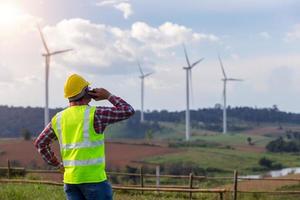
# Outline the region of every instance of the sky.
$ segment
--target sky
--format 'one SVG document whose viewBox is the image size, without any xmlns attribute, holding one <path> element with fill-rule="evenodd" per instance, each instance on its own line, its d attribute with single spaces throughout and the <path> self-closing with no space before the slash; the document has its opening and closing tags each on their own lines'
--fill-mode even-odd
<svg viewBox="0 0 300 200">
<path fill-rule="evenodd" d="M 184 0 L 153 0 L 149 1 L 133 0 L 11 0 L 0 0 L 0 105 L 19 106 L 44 106 L 45 80 L 45 62 L 43 57 L 44 49 L 36 25 L 40 25 L 51 51 L 73 48 L 73 51 L 52 57 L 50 67 L 50 80 L 49 85 L 50 97 L 49 104 L 51 108 L 67 106 L 67 100 L 63 98 L 63 88 L 66 78 L 74 72 L 83 76 L 91 83 L 91 87 L 104 87 L 114 94 L 123 98 L 131 104 L 136 110 L 140 110 L 140 75 L 137 60 L 141 63 L 144 73 L 154 73 L 145 79 L 145 110 L 185 110 L 186 77 L 183 67 L 187 66 L 182 45 L 185 44 L 190 61 L 194 62 L 204 57 L 203 61 L 192 69 L 192 85 L 191 108 L 195 109 L 215 106 L 215 104 L 222 103 L 223 77 L 218 58 L 218 53 L 222 59 L 227 76 L 231 78 L 241 78 L 243 82 L 229 82 L 227 86 L 227 101 L 230 106 L 271 107 L 276 104 L 281 111 L 300 112 L 300 1 L 294 0 Z M 93 102 L 92 105 L 110 105 L 106 102 Z"/>
</svg>

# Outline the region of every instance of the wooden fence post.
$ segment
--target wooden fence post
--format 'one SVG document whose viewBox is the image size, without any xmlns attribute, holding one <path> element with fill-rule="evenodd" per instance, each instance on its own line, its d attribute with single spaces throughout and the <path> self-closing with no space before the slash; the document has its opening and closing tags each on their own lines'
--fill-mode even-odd
<svg viewBox="0 0 300 200">
<path fill-rule="evenodd" d="M 223 192 L 221 192 L 219 193 L 220 197 L 220 200 L 223 200 Z"/>
<path fill-rule="evenodd" d="M 159 188 L 160 186 L 160 167 L 158 164 L 156 167 L 156 187 Z"/>
<path fill-rule="evenodd" d="M 189 189 L 193 189 L 193 173 L 190 173 L 189 176 Z M 192 200 L 192 193 L 191 190 L 189 196 L 190 200 Z"/>
<path fill-rule="evenodd" d="M 237 196 L 238 182 L 238 173 L 236 169 L 234 172 L 234 178 L 233 193 L 233 200 L 237 200 Z"/>
<path fill-rule="evenodd" d="M 7 160 L 7 178 L 10 179 L 11 177 L 11 167 L 10 160 Z"/>
<path fill-rule="evenodd" d="M 144 179 L 143 166 L 141 166 L 140 171 L 140 184 L 141 188 L 144 188 Z M 142 191 L 142 195 L 144 193 L 143 189 Z"/>
</svg>

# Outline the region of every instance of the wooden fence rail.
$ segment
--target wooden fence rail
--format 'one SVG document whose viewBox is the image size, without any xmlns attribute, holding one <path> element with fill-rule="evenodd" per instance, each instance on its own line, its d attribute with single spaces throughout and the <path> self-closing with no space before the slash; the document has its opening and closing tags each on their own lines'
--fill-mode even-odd
<svg viewBox="0 0 300 200">
<path fill-rule="evenodd" d="M 0 167 L 0 171 L 1 170 L 9 171 L 10 175 L 12 171 L 20 171 L 26 173 L 38 173 L 36 174 L 42 173 L 40 174 L 47 173 L 51 173 L 57 174 L 61 173 L 57 170 L 36 170 L 28 169 L 21 167 L 9 167 L 11 168 L 5 167 Z M 268 181 L 291 181 L 300 182 L 300 178 L 250 178 L 238 177 L 237 176 L 238 180 L 242 180 L 261 181 L 261 180 Z M 130 176 L 141 177 L 141 174 L 144 178 L 146 177 L 151 178 L 155 178 L 158 176 L 154 174 L 135 173 L 115 172 L 107 172 L 108 175 L 125 176 Z M 197 176 L 193 175 L 193 180 L 231 180 L 234 178 L 232 177 L 217 177 Z M 190 175 L 166 175 L 160 174 L 160 178 L 165 178 L 184 179 L 188 180 L 190 179 Z"/>
<path fill-rule="evenodd" d="M 198 189 L 184 188 L 180 188 L 156 187 L 141 187 L 137 185 L 135 186 L 124 186 L 112 185 L 113 190 L 128 191 L 138 191 L 145 192 L 143 191 L 154 192 L 163 192 L 184 193 L 189 193 L 190 195 L 190 199 L 192 199 L 191 193 L 214 193 L 219 194 L 220 200 L 223 200 L 224 193 L 229 192 L 225 190 L 227 189 Z M 59 186 L 63 186 L 63 183 L 56 182 L 50 181 L 41 181 L 33 180 L 13 179 L 0 179 L 0 184 L 3 183 L 11 183 L 32 184 L 41 184 Z"/>
<path fill-rule="evenodd" d="M 219 200 L 224 200 L 224 193 L 231 193 L 232 199 L 237 200 L 238 198 L 238 193 L 254 193 L 276 195 L 300 195 L 300 191 L 247 191 L 239 190 L 238 187 L 239 181 L 245 180 L 254 181 L 291 181 L 300 182 L 300 178 L 251 178 L 239 177 L 237 171 L 234 171 L 234 177 L 216 177 L 196 176 L 191 173 L 188 175 L 163 175 L 156 171 L 156 174 L 145 174 L 142 167 L 139 173 L 110 172 L 106 172 L 110 176 L 123 176 L 136 177 L 140 179 L 140 183 L 136 185 L 113 185 L 113 190 L 124 190 L 141 191 L 142 193 L 145 191 L 170 192 L 185 193 L 189 194 L 189 199 L 193 199 L 193 193 L 212 193 L 219 194 Z M 34 180 L 18 179 L 12 179 L 13 172 L 22 172 L 23 174 L 32 173 L 37 173 L 44 174 L 49 173 L 56 174 L 61 173 L 57 170 L 36 170 L 28 169 L 20 167 L 11 167 L 9 160 L 6 167 L 0 167 L 0 171 L 7 171 L 7 179 L 0 179 L 0 183 L 18 183 L 39 184 L 43 184 L 61 186 L 64 184 L 60 182 L 48 181 Z M 230 189 L 221 188 L 215 189 L 202 189 L 195 186 L 195 180 L 232 180 L 232 188 Z M 176 179 L 183 179 L 188 180 L 188 185 L 162 185 L 160 182 L 161 178 Z M 156 179 L 155 185 L 145 184 L 145 178 Z"/>
</svg>

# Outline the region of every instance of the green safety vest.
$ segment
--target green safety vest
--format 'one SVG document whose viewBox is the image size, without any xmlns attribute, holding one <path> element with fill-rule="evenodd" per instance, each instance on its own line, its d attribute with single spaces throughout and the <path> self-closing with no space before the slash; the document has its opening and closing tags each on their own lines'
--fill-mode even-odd
<svg viewBox="0 0 300 200">
<path fill-rule="evenodd" d="M 65 170 L 64 175 L 64 183 L 72 184 L 89 183 L 94 183 L 101 182 L 107 179 L 105 171 L 105 157 L 104 134 L 97 134 L 94 129 L 94 116 L 96 108 L 85 105 L 80 106 L 72 106 L 56 114 L 52 119 L 51 123 L 60 145 L 61 156 Z"/>
</svg>

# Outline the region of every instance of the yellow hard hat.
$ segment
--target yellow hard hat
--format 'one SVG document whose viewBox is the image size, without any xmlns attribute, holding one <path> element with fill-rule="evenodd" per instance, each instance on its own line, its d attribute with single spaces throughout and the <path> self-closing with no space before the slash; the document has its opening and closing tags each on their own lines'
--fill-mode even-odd
<svg viewBox="0 0 300 200">
<path fill-rule="evenodd" d="M 83 89 L 89 85 L 90 83 L 85 80 L 84 78 L 77 74 L 73 74 L 69 76 L 65 83 L 64 88 L 64 97 L 67 98 L 73 97 L 81 93 Z"/>
</svg>

